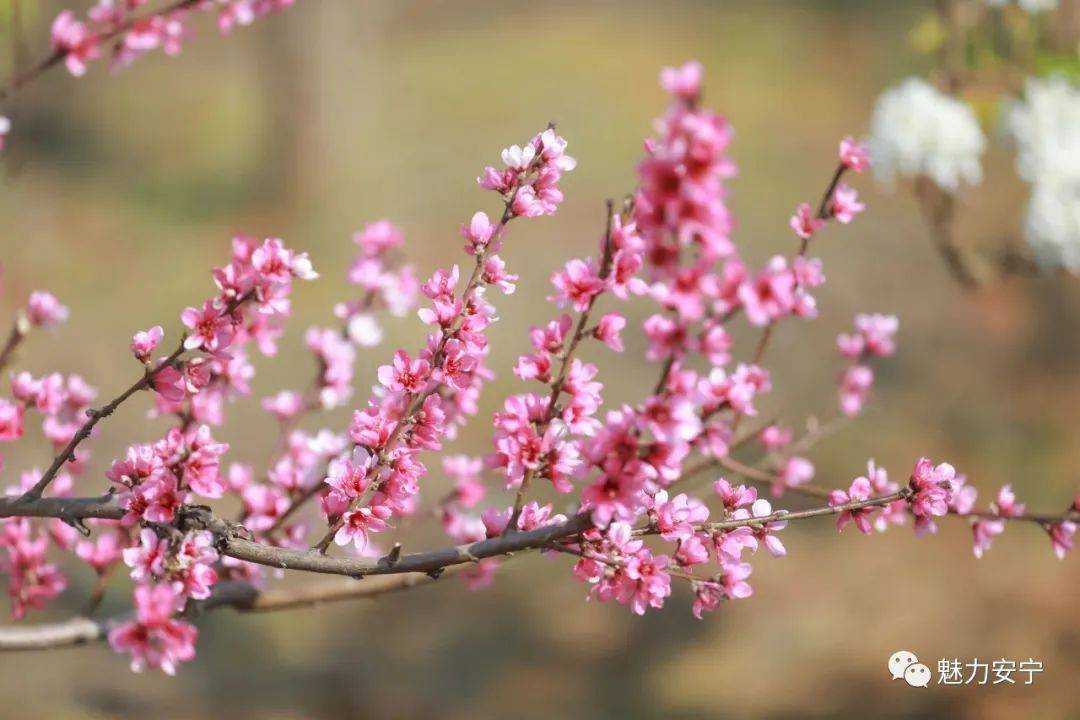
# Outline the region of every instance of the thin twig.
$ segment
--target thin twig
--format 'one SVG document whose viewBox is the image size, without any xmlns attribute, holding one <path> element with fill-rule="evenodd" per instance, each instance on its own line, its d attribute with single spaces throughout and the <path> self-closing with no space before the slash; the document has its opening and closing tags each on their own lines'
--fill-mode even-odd
<svg viewBox="0 0 1080 720">
<path fill-rule="evenodd" d="M 544 435 L 558 411 L 557 405 L 576 351 L 581 341 L 585 337 L 589 319 L 596 302 L 602 293 L 592 294 L 585 310 L 581 312 L 570 342 L 565 352 L 561 355 L 559 372 L 552 383 L 545 415 L 542 423 L 536 428 L 538 436 Z M 614 201 L 609 199 L 606 204 L 607 214 L 603 255 L 598 277 L 605 282 L 611 273 L 614 254 L 612 239 L 612 228 L 614 208 Z M 516 493 L 512 512 L 503 533 L 517 532 L 517 525 L 532 478 L 536 472 L 529 468 L 524 474 Z"/>
<path fill-rule="evenodd" d="M 0 88 L 0 102 L 4 102 L 22 88 L 61 63 L 66 58 L 67 54 L 64 50 L 56 49 L 32 67 L 15 75 Z M 98 40 L 101 44 L 105 44 L 115 39 L 135 26 L 153 17 L 166 15 L 196 4 L 202 0 L 179 0 L 163 8 L 132 18 L 104 33 L 99 35 Z"/>
</svg>

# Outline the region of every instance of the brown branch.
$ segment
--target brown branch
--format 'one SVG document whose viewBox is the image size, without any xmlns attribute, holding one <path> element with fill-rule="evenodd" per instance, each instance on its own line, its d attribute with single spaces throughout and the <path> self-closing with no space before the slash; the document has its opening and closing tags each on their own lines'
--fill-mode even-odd
<svg viewBox="0 0 1080 720">
<path fill-rule="evenodd" d="M 62 497 L 51 497 L 28 500 L 16 496 L 0 497 L 0 518 L 13 517 L 58 518 L 66 522 L 73 523 L 87 519 L 101 519 L 118 520 L 126 514 L 125 510 L 115 503 L 115 497 L 111 492 L 99 497 L 66 498 Z"/>
<path fill-rule="evenodd" d="M 0 370 L 2 370 L 11 362 L 18 347 L 28 333 L 30 328 L 30 322 L 23 310 L 19 310 L 13 323 L 11 329 L 2 349 L 0 349 Z"/>
<path fill-rule="evenodd" d="M 241 613 L 262 613 L 310 607 L 337 602 L 361 599 L 371 599 L 391 593 L 431 584 L 436 578 L 422 574 L 407 574 L 390 577 L 375 578 L 359 583 L 354 581 L 326 583 L 311 586 L 260 591 L 246 582 L 226 581 L 218 584 L 208 599 L 196 605 L 195 612 L 201 612 L 230 607 Z M 126 620 L 128 616 L 117 616 L 105 619 L 75 617 L 61 622 L 22 626 L 18 625 L 0 626 L 0 651 L 43 650 L 81 645 L 105 639 L 110 629 Z"/>
<path fill-rule="evenodd" d="M 500 536 L 469 544 L 443 548 L 427 552 L 402 554 L 395 558 L 389 555 L 378 559 L 362 558 L 337 558 L 328 556 L 316 550 L 296 550 L 265 545 L 235 536 L 235 531 L 230 531 L 212 522 L 208 527 L 220 537 L 219 548 L 222 553 L 233 558 L 280 569 L 342 575 L 359 578 L 370 575 L 392 575 L 417 572 L 439 575 L 446 567 L 543 547 L 553 541 L 579 534 L 592 526 L 590 515 L 580 514 L 563 523 L 545 526 L 529 531 Z"/>
<path fill-rule="evenodd" d="M 916 195 L 931 232 L 935 245 L 953 276 L 967 289 L 975 289 L 989 281 L 993 274 L 988 264 L 969 247 L 959 242 L 954 231 L 955 207 L 955 199 L 952 194 L 940 188 L 932 181 L 925 177 L 920 177 L 915 180 Z"/>
<path fill-rule="evenodd" d="M 849 511 L 861 509 L 888 505 L 898 500 L 906 500 L 911 494 L 911 490 L 905 487 L 896 492 L 863 500 L 799 511 L 778 510 L 768 515 L 743 519 L 708 523 L 702 524 L 701 529 L 708 530 L 729 530 L 744 527 L 763 526 L 773 522 L 807 519 L 838 514 Z"/>
</svg>

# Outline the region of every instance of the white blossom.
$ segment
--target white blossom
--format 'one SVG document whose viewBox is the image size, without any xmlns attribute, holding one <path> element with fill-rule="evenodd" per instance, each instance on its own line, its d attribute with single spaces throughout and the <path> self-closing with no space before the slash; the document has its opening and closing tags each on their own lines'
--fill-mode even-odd
<svg viewBox="0 0 1080 720">
<path fill-rule="evenodd" d="M 925 176 L 947 191 L 956 191 L 961 181 L 977 185 L 982 178 L 980 158 L 987 143 L 970 106 L 941 92 L 922 79 L 912 77 L 885 91 L 876 101 L 871 124 L 870 151 L 878 178 L 890 183 L 898 175 L 910 177 Z"/>
<path fill-rule="evenodd" d="M 1056 9 L 1059 4 L 1059 0 L 1017 0 L 1018 4 L 1022 10 L 1030 14 L 1050 11 Z M 1009 0 L 985 0 L 988 5 L 996 7 L 1003 7 L 1009 3 Z"/>
<path fill-rule="evenodd" d="M 1008 127 L 1018 146 L 1016 167 L 1019 175 L 1032 185 L 1032 196 L 1025 215 L 1024 226 L 1025 237 L 1035 253 L 1037 262 L 1044 267 L 1060 266 L 1080 275 L 1080 91 L 1061 76 L 1048 79 L 1027 79 L 1024 102 L 1015 104 L 1008 115 Z"/>
</svg>

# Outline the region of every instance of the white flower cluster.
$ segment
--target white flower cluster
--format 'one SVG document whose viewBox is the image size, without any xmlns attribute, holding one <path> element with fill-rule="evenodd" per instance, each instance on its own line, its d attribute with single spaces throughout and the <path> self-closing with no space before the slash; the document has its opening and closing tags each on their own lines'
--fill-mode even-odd
<svg viewBox="0 0 1080 720">
<path fill-rule="evenodd" d="M 956 191 L 961 181 L 978 185 L 982 177 L 980 159 L 986 144 L 985 138 L 971 109 L 968 105 L 939 91 L 924 80 L 913 77 L 886 91 L 876 101 L 871 124 L 870 151 L 877 177 L 890 183 L 897 174 L 912 177 L 925 176 L 947 191 Z"/>
<path fill-rule="evenodd" d="M 1056 9 L 1059 4 L 1059 0 L 1016 0 L 1021 9 L 1028 13 L 1035 14 L 1033 13 L 1047 12 Z M 986 0 L 987 4 L 996 7 L 1002 7 L 1008 4 L 1010 0 Z"/>
<path fill-rule="evenodd" d="M 1025 237 L 1035 253 L 1037 262 L 1044 267 L 1062 266 L 1075 274 L 1080 274 L 1080 90 L 1063 77 L 1041 79 L 1029 78 L 1025 86 L 1025 100 L 1013 107 L 1008 118 L 1008 127 L 1018 146 L 1017 173 L 1032 185 L 1032 195 L 1024 220 Z"/>
</svg>

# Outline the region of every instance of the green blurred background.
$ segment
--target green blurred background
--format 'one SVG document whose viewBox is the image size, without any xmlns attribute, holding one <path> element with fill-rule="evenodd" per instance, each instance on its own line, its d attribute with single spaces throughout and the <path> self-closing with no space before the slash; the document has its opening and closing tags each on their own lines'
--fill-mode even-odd
<svg viewBox="0 0 1080 720">
<path fill-rule="evenodd" d="M 642 140 L 666 101 L 655 80 L 659 67 L 697 57 L 706 65 L 707 101 L 734 122 L 740 176 L 730 184 L 738 244 L 752 261 L 792 249 L 787 217 L 798 202 L 817 198 L 833 166 L 838 138 L 865 130 L 876 93 L 910 74 L 926 74 L 931 60 L 912 51 L 908 33 L 933 6 L 930 2 L 392 2 L 302 2 L 226 39 L 204 21 L 178 60 L 153 55 L 116 74 L 97 66 L 81 81 L 53 71 L 5 109 L 14 123 L 0 194 L 1 317 L 9 317 L 31 289 L 48 288 L 73 308 L 68 325 L 30 339 L 21 364 L 35 371 L 78 371 L 110 397 L 136 370 L 125 349 L 133 331 L 159 322 L 175 337 L 179 310 L 211 293 L 210 267 L 223 263 L 234 231 L 278 237 L 310 253 L 323 279 L 296 288 L 294 316 L 277 360 L 259 360 L 255 397 L 229 408 L 230 456 L 262 466 L 276 433 L 256 400 L 282 388 L 305 388 L 313 368 L 301 338 L 306 325 L 333 323 L 330 307 L 351 292 L 342 275 L 353 251 L 350 232 L 381 216 L 401 223 L 421 275 L 461 258 L 457 227 L 477 209 L 496 210 L 473 179 L 501 150 L 556 120 L 580 166 L 563 181 L 567 199 L 557 216 L 515 226 L 504 258 L 523 277 L 516 295 L 500 301 L 491 364 L 499 375 L 482 397 L 481 414 L 453 450 L 483 453 L 499 398 L 521 387 L 508 370 L 526 344 L 525 328 L 549 317 L 547 276 L 570 256 L 591 253 L 602 229 L 604 199 L 631 191 Z M 939 535 L 916 540 L 908 527 L 870 538 L 835 532 L 828 520 L 789 528 L 787 559 L 755 558 L 754 597 L 695 621 L 682 588 L 663 610 L 638 619 L 622 607 L 587 602 L 565 559 L 521 558 L 501 569 L 493 589 L 471 594 L 456 579 L 381 600 L 264 616 L 215 612 L 201 619 L 200 656 L 175 678 L 134 674 L 104 645 L 51 653 L 0 656 L 0 718 L 338 718 L 647 718 L 852 716 L 1077 717 L 1080 646 L 1078 557 L 1059 562 L 1036 527 L 1011 528 L 981 562 L 973 559 L 966 525 L 948 521 Z M 836 337 L 858 311 L 894 312 L 901 317 L 900 353 L 881 368 L 872 405 L 860 422 L 814 449 L 820 482 L 845 486 L 873 456 L 901 480 L 919 454 L 952 461 L 980 488 L 984 503 L 1007 481 L 1034 510 L 1058 510 L 1077 492 L 1079 448 L 1080 283 L 1051 278 L 1007 282 L 975 296 L 962 293 L 934 253 L 910 193 L 856 178 L 869 209 L 853 227 L 829 229 L 817 246 L 830 280 L 819 296 L 822 318 L 778 331 L 771 355 L 776 388 L 766 410 L 794 424 L 835 407 Z M 889 680 L 885 660 L 898 649 L 912 650 L 935 670 L 936 658 L 1037 658 L 1046 666 L 1034 685 L 914 689 Z M 961 233 L 992 240 L 1017 231 L 1027 191 L 1013 173 L 1011 152 L 998 146 L 986 159 L 986 183 L 961 197 Z M 82 489 L 100 491 L 104 466 L 127 442 L 152 440 L 163 426 L 143 419 L 144 398 L 109 421 L 93 444 L 95 462 Z M 622 357 L 594 350 L 610 403 L 633 399 L 656 376 L 635 333 Z M 387 343 L 358 362 L 357 403 L 394 346 L 418 347 L 423 327 L 411 317 L 389 323 Z M 72 566 L 69 598 L 35 619 L 59 618 L 77 608 L 93 580 L 84 567 Z M 2 484 L 50 455 L 36 438 L 8 454 Z M 30 47 L 41 53 L 56 3 L 31 4 Z M 117 578 L 105 609 L 119 610 L 127 603 L 125 578 Z M 441 542 L 430 522 L 416 531 L 414 549 Z M 741 357 L 749 356 L 755 336 L 739 328 Z M 436 471 L 428 481 L 430 500 L 446 487 Z M 307 425 L 343 427 L 346 412 Z"/>
</svg>

